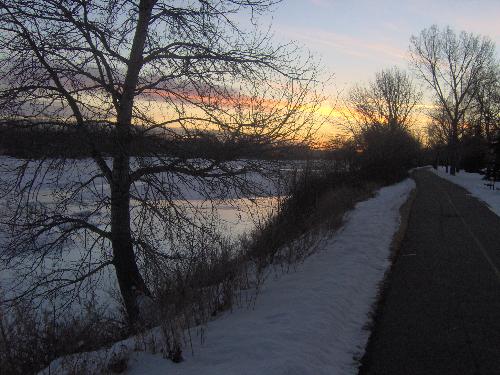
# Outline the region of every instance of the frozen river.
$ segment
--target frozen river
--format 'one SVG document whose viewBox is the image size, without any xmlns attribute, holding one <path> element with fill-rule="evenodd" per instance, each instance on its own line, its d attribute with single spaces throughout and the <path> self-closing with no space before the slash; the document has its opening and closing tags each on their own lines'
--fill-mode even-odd
<svg viewBox="0 0 500 375">
<path fill-rule="evenodd" d="M 16 205 L 20 203 L 40 212 L 44 210 L 77 219 L 83 218 L 100 230 L 109 230 L 109 189 L 103 178 L 93 178 L 99 173 L 91 160 L 74 160 L 62 166 L 50 160 L 62 172 L 57 172 L 36 163 L 24 167 L 22 160 L 0 157 L 2 190 L 18 178 L 20 187 L 30 181 L 35 182 L 26 190 L 19 192 L 15 190 L 5 195 L 0 202 L 3 220 L 11 218 Z M 200 179 L 191 179 L 180 176 L 165 174 L 160 181 L 171 194 L 165 202 L 168 207 L 167 219 L 178 220 L 178 216 L 191 218 L 193 222 L 200 223 L 218 231 L 223 236 L 232 241 L 255 228 L 256 223 L 262 222 L 276 211 L 279 197 L 285 191 L 283 177 L 289 174 L 293 166 L 289 163 L 267 178 L 255 173 L 248 176 L 246 182 L 253 186 L 258 195 L 250 195 L 232 188 L 227 181 L 210 183 L 207 188 Z M 65 225 L 59 225 L 33 243 L 33 248 L 29 249 L 13 259 L 11 254 L 6 253 L 9 228 L 3 224 L 0 234 L 1 256 L 0 261 L 1 272 L 0 285 L 4 299 L 16 295 L 32 286 L 34 282 L 44 282 L 48 280 L 77 278 L 95 266 L 112 258 L 109 244 L 89 235 L 73 235 L 66 240 L 63 246 L 41 255 L 35 246 L 49 243 L 66 229 Z M 163 205 L 157 194 L 149 201 L 148 184 L 136 183 L 132 189 L 131 215 L 133 232 L 143 236 L 150 243 L 168 251 L 169 243 L 164 239 L 178 232 L 160 233 L 168 227 L 161 223 L 161 215 L 149 217 L 143 214 L 144 206 L 151 205 L 153 213 Z M 97 272 L 90 279 L 97 289 L 90 293 L 90 286 L 85 284 L 77 291 L 67 297 L 82 302 L 91 293 L 95 303 L 109 303 L 111 294 L 116 294 L 116 281 L 113 268 L 109 266 Z M 93 181 L 73 197 L 70 193 L 75 185 L 89 181 Z M 21 169 L 23 174 L 21 180 L 16 176 Z M 178 221 L 170 226 L 185 226 Z M 44 305 L 56 302 L 43 300 Z M 55 269 L 66 271 L 53 273 Z M 164 241 L 163 245 L 156 240 Z"/>
</svg>

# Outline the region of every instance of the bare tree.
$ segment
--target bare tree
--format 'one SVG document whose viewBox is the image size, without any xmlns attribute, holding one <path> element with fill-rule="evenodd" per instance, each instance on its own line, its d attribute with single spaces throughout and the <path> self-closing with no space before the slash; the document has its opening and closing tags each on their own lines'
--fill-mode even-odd
<svg viewBox="0 0 500 375">
<path fill-rule="evenodd" d="M 478 89 L 486 78 L 494 63 L 494 44 L 487 38 L 462 31 L 458 34 L 448 27 L 441 30 L 436 25 L 424 30 L 417 36 L 412 36 L 410 48 L 412 63 L 417 73 L 427 84 L 434 94 L 438 103 L 444 110 L 448 119 L 446 123 L 450 125 L 448 145 L 450 158 L 450 173 L 454 175 L 457 167 L 458 157 L 459 126 L 466 112 L 471 108 Z"/>
<path fill-rule="evenodd" d="M 364 127 L 368 127 L 379 124 L 388 126 L 392 128 L 399 127 L 408 128 L 412 121 L 412 116 L 421 97 L 421 93 L 415 87 L 408 73 L 396 67 L 376 72 L 375 80 L 371 82 L 366 86 L 355 86 L 350 92 L 347 101 L 347 106 L 353 110 L 349 113 L 349 117 L 354 119 L 355 123 Z"/>
<path fill-rule="evenodd" d="M 485 73 L 484 79 L 477 83 L 478 87 L 474 90 L 475 94 L 472 107 L 468 114 L 466 122 L 473 128 L 471 130 L 475 133 L 485 137 L 486 141 L 491 142 L 495 134 L 500 128 L 500 70 L 498 64 Z"/>
<path fill-rule="evenodd" d="M 429 120 L 425 127 L 426 137 L 426 142 L 428 146 L 434 153 L 435 159 L 433 165 L 436 169 L 441 163 L 445 163 L 447 172 L 448 172 L 449 161 L 448 149 L 447 145 L 450 138 L 450 129 L 449 120 L 443 108 L 438 104 L 430 108 L 427 113 L 428 120 Z"/>
<path fill-rule="evenodd" d="M 376 73 L 375 79 L 366 86 L 356 86 L 349 92 L 345 102 L 344 125 L 351 134 L 353 144 L 346 143 L 348 151 L 354 146 L 356 151 L 350 167 L 351 171 L 356 168 L 367 178 L 382 181 L 386 183 L 393 182 L 407 175 L 408 169 L 414 166 L 417 161 L 420 147 L 419 141 L 411 131 L 417 104 L 420 102 L 421 94 L 413 83 L 408 73 L 395 67 Z"/>
<path fill-rule="evenodd" d="M 316 80 L 316 69 L 309 57 L 302 58 L 293 46 L 273 45 L 268 34 L 259 32 L 255 19 L 273 5 L 273 0 L 238 0 L 173 2 L 161 0 L 36 0 L 1 0 L 0 5 L 0 107 L 1 118 L 77 129 L 92 158 L 81 161 L 58 159 L 2 162 L 3 232 L 6 238 L 1 253 L 4 268 L 18 270 L 19 290 L 13 298 L 28 294 L 45 297 L 62 289 L 74 290 L 109 266 L 113 266 L 129 319 L 133 323 L 139 318 L 138 295 L 150 293 L 144 271 L 153 275 L 168 268 L 172 260 L 182 256 L 176 249 L 176 234 L 187 232 L 198 224 L 179 202 L 186 188 L 193 190 L 205 197 L 223 196 L 239 189 L 257 194 L 255 186 L 247 184 L 249 173 L 262 171 L 262 162 L 233 162 L 243 150 L 233 146 L 243 139 L 252 141 L 243 144 L 275 145 L 307 139 L 311 134 L 319 101 L 313 90 Z M 164 152 L 155 148 L 136 155 L 131 152 L 138 141 L 147 137 L 154 140 L 167 140 Z M 213 148 L 203 160 L 191 145 L 206 136 L 215 137 L 220 150 Z M 92 128 L 106 128 L 114 146 L 108 155 L 103 151 Z M 71 263 L 60 261 L 76 242 L 82 249 Z M 248 29 L 241 28 L 236 20 L 243 16 L 250 20 Z M 27 276 L 36 279 L 26 284 L 21 282 Z M 41 271 L 48 262 L 52 265 L 45 273 Z"/>
<path fill-rule="evenodd" d="M 427 113 L 430 120 L 426 127 L 426 131 L 429 145 L 432 147 L 437 146 L 435 147 L 446 145 L 450 137 L 450 128 L 447 116 L 443 108 L 438 105 Z"/>
</svg>

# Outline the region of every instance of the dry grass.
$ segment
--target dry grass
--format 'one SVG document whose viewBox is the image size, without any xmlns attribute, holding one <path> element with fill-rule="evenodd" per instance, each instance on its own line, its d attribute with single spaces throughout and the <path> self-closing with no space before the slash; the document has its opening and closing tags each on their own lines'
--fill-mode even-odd
<svg viewBox="0 0 500 375">
<path fill-rule="evenodd" d="M 307 240 L 325 230 L 333 230 L 339 227 L 346 212 L 353 208 L 357 202 L 369 197 L 378 185 L 361 180 L 356 174 L 344 172 L 312 172 L 307 170 L 295 183 L 292 194 L 284 201 L 278 213 L 256 229 L 244 242 L 244 247 L 248 258 L 257 264 L 258 269 L 263 269 L 269 265 L 284 262 L 292 263 L 302 261 L 310 252 L 306 243 L 312 242 Z M 300 238 L 302 243 L 297 246 L 297 242 Z M 288 255 L 283 257 L 283 252 Z"/>
<path fill-rule="evenodd" d="M 27 302 L 24 302 L 13 307 L 8 313 L 4 310 L 0 312 L 0 365 L 2 375 L 29 374 L 35 373 L 43 368 L 55 358 L 73 353 L 86 351 L 106 346 L 126 336 L 126 328 L 119 323 L 105 318 L 102 312 L 94 310 L 90 307 L 79 316 L 68 316 L 63 319 L 56 319 L 54 314 L 47 310 L 40 314 L 34 305 Z"/>
</svg>

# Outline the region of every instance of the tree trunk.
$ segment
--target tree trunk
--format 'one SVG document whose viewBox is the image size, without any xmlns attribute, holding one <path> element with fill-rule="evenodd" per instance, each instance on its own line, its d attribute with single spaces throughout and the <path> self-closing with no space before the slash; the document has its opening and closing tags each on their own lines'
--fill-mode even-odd
<svg viewBox="0 0 500 375">
<path fill-rule="evenodd" d="M 454 122 L 453 121 L 451 125 L 450 144 L 450 175 L 454 175 L 456 174 L 457 164 L 457 132 L 458 124 Z"/>
<path fill-rule="evenodd" d="M 111 228 L 112 238 L 113 260 L 120 290 L 124 303 L 128 317 L 129 323 L 133 326 L 140 320 L 140 313 L 136 301 L 138 294 L 150 295 L 138 268 L 133 247 L 130 225 L 130 213 L 129 206 L 130 202 L 129 183 L 129 160 L 128 156 L 115 156 L 113 163 L 113 182 L 111 188 Z"/>
<path fill-rule="evenodd" d="M 140 71 L 142 67 L 144 46 L 146 41 L 151 14 L 156 0 L 141 0 L 138 6 L 139 10 L 137 24 L 130 53 L 120 106 L 117 116 L 117 125 L 115 129 L 115 147 L 113 161 L 111 204 L 111 230 L 114 264 L 119 285 L 126 309 L 129 321 L 133 327 L 140 321 L 140 313 L 137 303 L 137 296 L 141 294 L 151 296 L 138 269 L 133 246 L 130 225 L 130 163 L 129 159 L 130 141 L 130 133 L 134 100 Z"/>
<path fill-rule="evenodd" d="M 490 118 L 489 116 L 485 116 L 485 131 L 486 139 L 489 145 L 491 143 L 492 139 L 490 129 Z"/>
</svg>

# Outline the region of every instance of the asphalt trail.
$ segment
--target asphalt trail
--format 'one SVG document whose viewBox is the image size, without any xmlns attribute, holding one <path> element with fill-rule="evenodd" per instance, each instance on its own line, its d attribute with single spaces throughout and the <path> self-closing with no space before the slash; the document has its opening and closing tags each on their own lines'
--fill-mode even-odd
<svg viewBox="0 0 500 375">
<path fill-rule="evenodd" d="M 388 277 L 381 304 L 377 310 L 371 338 L 359 374 L 400 375 L 438 375 L 500 374 L 500 218 L 491 212 L 483 203 L 472 197 L 462 188 L 438 177 L 429 171 L 419 170 L 413 174 L 417 185 L 417 193 L 410 216 L 408 228 L 399 254 Z"/>
</svg>

